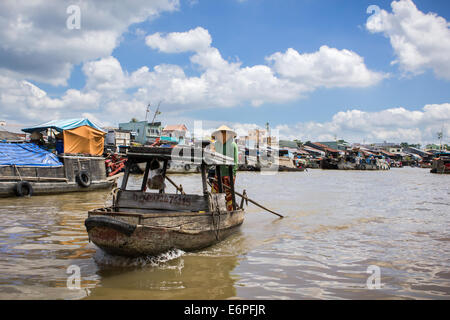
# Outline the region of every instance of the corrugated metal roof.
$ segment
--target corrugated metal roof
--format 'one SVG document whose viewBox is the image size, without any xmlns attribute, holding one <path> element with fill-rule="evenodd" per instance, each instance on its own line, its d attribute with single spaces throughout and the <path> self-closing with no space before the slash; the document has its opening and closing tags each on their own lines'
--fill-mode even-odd
<svg viewBox="0 0 450 320">
<path fill-rule="evenodd" d="M 337 153 L 341 152 L 340 151 L 329 147 L 318 142 L 315 142 L 311 143 L 329 152 Z"/>
<path fill-rule="evenodd" d="M 179 124 L 175 125 L 168 125 L 162 130 L 165 131 L 174 131 L 176 130 L 181 131 L 187 131 L 187 127 L 183 124 Z"/>
</svg>

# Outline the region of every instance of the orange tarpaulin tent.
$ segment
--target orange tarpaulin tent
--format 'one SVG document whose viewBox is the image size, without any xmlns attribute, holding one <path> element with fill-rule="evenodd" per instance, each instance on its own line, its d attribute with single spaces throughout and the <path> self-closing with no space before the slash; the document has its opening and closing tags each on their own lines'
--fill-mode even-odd
<svg viewBox="0 0 450 320">
<path fill-rule="evenodd" d="M 87 125 L 85 125 L 72 129 L 63 131 L 64 145 L 64 153 L 81 153 L 95 155 L 102 155 L 103 153 L 105 132 L 101 131 Z"/>
</svg>

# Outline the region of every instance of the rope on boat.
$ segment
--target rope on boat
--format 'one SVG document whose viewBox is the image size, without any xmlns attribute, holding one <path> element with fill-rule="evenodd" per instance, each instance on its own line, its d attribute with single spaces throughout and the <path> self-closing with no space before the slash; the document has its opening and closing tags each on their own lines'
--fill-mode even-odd
<svg viewBox="0 0 450 320">
<path fill-rule="evenodd" d="M 120 188 L 116 187 L 111 190 L 111 191 L 108 195 L 105 201 L 105 208 L 110 200 L 112 201 L 112 206 L 114 206 L 116 202 L 117 192 L 120 190 L 118 189 Z"/>
<path fill-rule="evenodd" d="M 220 233 L 220 222 L 221 218 L 220 215 L 220 211 L 218 201 L 216 196 L 215 200 L 211 193 L 212 192 L 208 192 L 208 194 L 211 204 L 214 200 L 215 207 L 216 208 L 211 210 L 212 216 L 212 220 L 213 228 L 215 233 L 216 239 L 218 242 L 220 239 L 219 235 Z M 216 223 L 215 215 L 216 217 L 218 214 L 218 223 Z"/>
</svg>

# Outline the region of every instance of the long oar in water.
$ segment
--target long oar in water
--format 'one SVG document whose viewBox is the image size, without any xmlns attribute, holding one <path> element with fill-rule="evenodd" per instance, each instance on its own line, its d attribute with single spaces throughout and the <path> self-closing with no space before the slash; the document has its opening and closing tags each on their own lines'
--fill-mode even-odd
<svg viewBox="0 0 450 320">
<path fill-rule="evenodd" d="M 235 194 L 239 196 L 245 200 L 250 202 L 259 207 L 267 211 L 280 217 L 280 218 L 284 218 L 284 216 L 265 207 L 253 200 L 248 198 L 248 196 L 235 191 Z M 228 186 L 224 184 L 222 184 L 223 186 L 231 191 L 231 187 Z M 212 179 L 217 183 L 218 182 L 216 179 Z M 211 187 L 211 184 L 208 180 L 208 183 Z"/>
<path fill-rule="evenodd" d="M 176 191 L 180 191 L 180 193 L 184 195 L 186 193 L 183 190 L 182 186 L 181 185 L 179 186 L 172 180 L 167 176 L 165 176 L 165 180 L 166 179 L 178 190 Z"/>
</svg>

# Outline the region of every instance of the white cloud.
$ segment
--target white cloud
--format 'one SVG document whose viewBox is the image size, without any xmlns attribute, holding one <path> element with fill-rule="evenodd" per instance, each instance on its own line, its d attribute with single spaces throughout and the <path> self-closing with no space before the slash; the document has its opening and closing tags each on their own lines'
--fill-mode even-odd
<svg viewBox="0 0 450 320">
<path fill-rule="evenodd" d="M 432 104 L 426 105 L 420 110 L 410 110 L 400 107 L 371 112 L 354 109 L 336 113 L 328 122 L 300 122 L 296 124 L 283 124 L 272 126 L 271 132 L 280 138 L 290 140 L 299 139 L 303 141 L 332 141 L 336 139 L 344 139 L 349 142 L 370 143 L 387 141 L 400 143 L 404 142 L 425 144 L 438 142 L 437 132 L 444 130 L 444 141 L 450 141 L 450 103 Z M 209 134 L 223 123 L 232 128 L 241 136 L 248 135 L 249 131 L 261 127 L 256 124 L 213 120 L 202 122 L 202 130 L 203 134 Z M 192 132 L 193 128 L 193 119 L 186 118 L 178 119 L 174 118 L 174 123 L 182 122 L 186 123 Z"/>
<path fill-rule="evenodd" d="M 314 88 L 319 87 L 366 87 L 375 85 L 388 75 L 382 73 L 369 70 L 366 66 L 363 58 L 354 52 L 345 49 L 340 50 L 326 46 L 321 46 L 318 52 L 301 54 L 290 47 L 285 53 L 277 52 L 266 59 L 273 64 L 273 68 L 280 76 L 304 83 Z"/>
<path fill-rule="evenodd" d="M 450 138 L 450 103 L 443 104 L 432 104 L 424 106 L 421 110 L 409 110 L 401 107 L 397 108 L 386 109 L 374 112 L 367 112 L 356 109 L 338 112 L 332 117 L 331 121 L 325 122 L 305 122 L 290 126 L 283 125 L 278 127 L 283 138 L 320 141 L 340 139 L 344 139 L 353 142 L 381 142 L 386 141 L 395 142 L 424 143 L 436 141 L 436 133 L 444 128 L 444 137 Z"/>
<path fill-rule="evenodd" d="M 169 72 L 174 76 L 164 77 L 158 86 L 159 91 L 151 90 L 153 80 L 157 77 L 158 67 L 154 67 L 154 71 L 147 74 L 141 69 L 140 76 L 145 77 L 147 85 L 141 92 L 149 95 L 162 94 L 175 103 L 186 105 L 194 104 L 198 107 L 212 107 L 216 106 L 225 107 L 249 103 L 254 106 L 258 106 L 264 103 L 281 103 L 294 100 L 319 87 L 365 87 L 376 84 L 386 76 L 381 73 L 370 71 L 365 65 L 362 57 L 349 50 L 340 50 L 324 46 L 314 53 L 301 55 L 293 49 L 288 49 L 285 54 L 277 52 L 266 59 L 272 65 L 258 65 L 243 67 L 241 62 L 231 62 L 224 59 L 217 48 L 211 47 L 212 39 L 207 29 L 199 27 L 188 31 L 164 34 L 156 33 L 146 37 L 146 44 L 151 48 L 167 53 L 193 52 L 189 60 L 203 72 L 197 77 L 187 77 L 181 68 L 174 66 L 169 67 L 177 70 L 176 74 Z"/>
<path fill-rule="evenodd" d="M 120 90 L 127 86 L 127 76 L 123 71 L 121 66 L 119 62 L 115 57 L 110 56 L 99 60 L 93 61 L 88 62 L 83 65 L 82 69 L 86 77 L 86 88 L 87 88 L 99 91 Z"/>
<path fill-rule="evenodd" d="M 182 52 L 191 51 L 197 52 L 200 51 L 207 50 L 212 42 L 212 38 L 207 30 L 201 27 L 196 28 L 185 32 L 175 32 L 167 34 L 162 36 L 161 33 L 157 33 L 147 36 L 145 40 L 147 45 L 153 49 L 157 49 L 162 52 L 169 53 L 178 53 Z"/>
<path fill-rule="evenodd" d="M 6 0 L 0 2 L 0 71 L 18 79 L 25 79 L 58 85 L 65 85 L 73 66 L 90 60 L 109 56 L 114 48 L 118 45 L 121 36 L 131 24 L 141 22 L 149 18 L 157 16 L 160 12 L 177 10 L 179 0 L 161 0 L 101 1 L 87 1 L 54 0 L 18 1 Z M 74 4 L 79 5 L 81 14 L 80 29 L 71 29 L 66 28 L 66 21 L 70 15 L 66 13 L 67 6 Z"/>
<path fill-rule="evenodd" d="M 418 74 L 422 73 L 428 69 L 432 69 L 437 76 L 449 80 L 450 78 L 450 23 L 443 18 L 434 13 L 422 13 L 411 0 L 400 0 L 391 2 L 392 13 L 382 10 L 378 10 L 367 20 L 366 27 L 371 33 L 382 33 L 389 39 L 397 57 L 393 64 L 398 63 L 401 69 L 405 72 L 414 74 Z"/>
<path fill-rule="evenodd" d="M 192 130 L 194 119 L 178 114 L 184 106 L 189 106 L 190 111 L 199 106 L 210 107 L 204 103 L 213 99 L 222 99 L 215 104 L 232 104 L 254 96 L 251 90 L 240 90 L 238 94 L 232 92 L 245 86 L 245 82 L 254 77 L 258 79 L 266 72 L 273 77 L 267 67 L 238 68 L 232 76 L 235 82 L 234 87 L 227 83 L 224 88 L 217 84 L 217 91 L 209 92 L 208 85 L 212 80 L 205 80 L 206 75 L 199 77 L 187 77 L 180 67 L 171 65 L 157 65 L 153 70 L 143 67 L 130 74 L 124 72 L 115 58 L 109 57 L 85 65 L 83 69 L 87 78 L 86 87 L 81 90 L 68 89 L 60 98 L 49 97 L 45 91 L 26 81 L 19 81 L 0 75 L 0 103 L 4 120 L 19 120 L 32 124 L 50 119 L 87 116 L 104 125 L 117 125 L 118 122 L 127 121 L 134 117 L 143 119 L 147 103 L 152 102 L 153 106 L 161 99 L 165 99 L 163 103 L 164 119 L 165 123 L 186 123 Z M 436 133 L 443 128 L 445 137 L 450 137 L 450 103 L 425 105 L 421 110 L 410 110 L 400 107 L 371 112 L 354 109 L 338 112 L 328 122 L 301 122 L 294 125 L 280 125 L 275 127 L 283 139 L 294 139 L 322 141 L 342 138 L 352 142 L 380 142 L 385 141 L 419 143 L 436 142 Z M 225 123 L 234 128 L 241 135 L 247 134 L 248 130 L 256 128 L 256 123 Z M 208 132 L 222 124 L 220 121 L 206 121 L 203 125 L 204 132 Z M 267 91 L 273 84 L 264 83 L 269 87 L 253 89 L 260 92 Z M 274 93 L 260 99 L 274 99 Z M 133 94 L 128 91 L 135 88 Z"/>
<path fill-rule="evenodd" d="M 219 50 L 212 46 L 212 38 L 206 29 L 199 27 L 188 31 L 164 34 L 156 33 L 146 37 L 146 44 L 150 47 L 168 53 L 191 52 L 190 61 L 199 72 L 199 76 L 188 76 L 180 65 L 160 64 L 152 67 L 144 66 L 130 73 L 126 72 L 116 58 L 108 55 L 95 59 L 89 59 L 83 63 L 82 70 L 85 76 L 86 84 L 81 90 L 69 89 L 59 97 L 49 97 L 46 92 L 34 85 L 29 81 L 19 80 L 14 72 L 0 69 L 0 107 L 8 119 L 21 118 L 26 119 L 45 120 L 51 113 L 51 118 L 75 116 L 85 113 L 104 119 L 109 123 L 116 123 L 132 117 L 142 118 L 145 108 L 149 102 L 154 104 L 162 100 L 166 115 L 175 115 L 186 110 L 204 109 L 218 107 L 234 107 L 247 104 L 257 106 L 267 103 L 283 103 L 296 100 L 319 87 L 367 86 L 380 80 L 384 76 L 367 69 L 362 58 L 354 52 L 323 47 L 317 52 L 311 54 L 297 55 L 301 59 L 307 57 L 318 57 L 318 61 L 305 58 L 312 63 L 303 62 L 311 70 L 322 65 L 322 71 L 312 74 L 309 78 L 305 75 L 292 77 L 275 69 L 283 64 L 287 53 L 297 52 L 291 48 L 286 54 L 277 53 L 268 58 L 272 65 L 243 66 L 240 61 L 229 61 L 223 58 Z M 57 80 L 44 72 L 38 74 L 49 77 L 49 82 Z M 130 18 L 126 21 L 140 21 L 138 17 Z M 154 3 L 175 3 L 175 1 L 160 1 Z M 112 50 L 106 48 L 102 55 Z"/>
<path fill-rule="evenodd" d="M 41 122 L 50 118 L 55 119 L 65 115 L 76 114 L 83 110 L 98 111 L 101 95 L 99 92 L 90 90 L 81 91 L 72 89 L 67 90 L 60 98 L 53 98 L 48 96 L 46 92 L 28 81 L 23 80 L 21 81 L 6 77 L 0 74 L 0 104 L 2 117 L 15 120 L 19 119 L 27 121 Z"/>
</svg>

